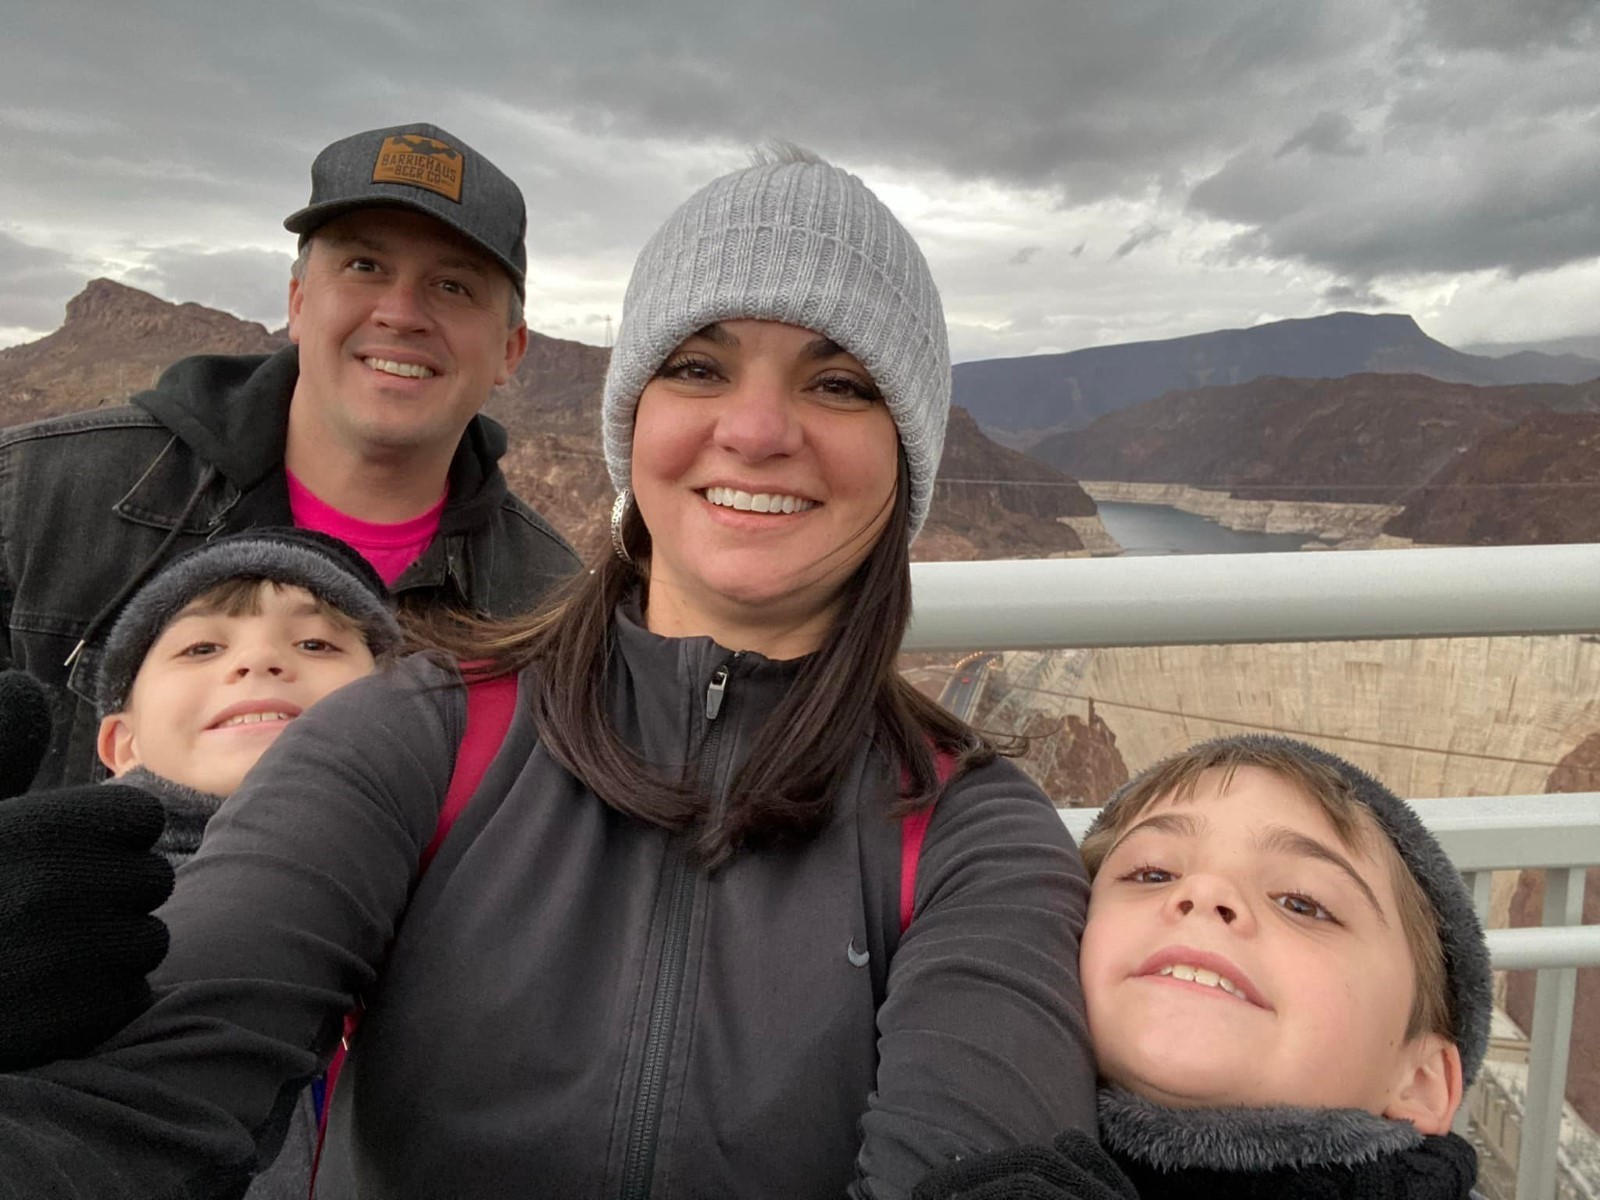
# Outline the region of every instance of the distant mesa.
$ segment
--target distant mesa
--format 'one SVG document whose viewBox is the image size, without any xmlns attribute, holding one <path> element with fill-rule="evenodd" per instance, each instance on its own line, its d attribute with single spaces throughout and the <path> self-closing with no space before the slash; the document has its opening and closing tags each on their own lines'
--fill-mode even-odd
<svg viewBox="0 0 1600 1200">
<path fill-rule="evenodd" d="M 1366 373 L 1417 374 L 1448 382 L 1479 385 L 1582 382 L 1600 377 L 1600 361 L 1575 355 L 1523 353 L 1504 358 L 1465 354 L 1428 337 L 1409 315 L 1372 315 L 1347 312 L 1169 339 L 1091 348 L 1072 352 L 961 363 L 954 368 L 955 397 L 985 428 L 1027 434 L 1033 441 L 1054 432 L 1084 428 L 1103 415 L 1138 405 L 1168 392 L 1243 384 L 1262 377 L 1333 378 Z"/>
</svg>

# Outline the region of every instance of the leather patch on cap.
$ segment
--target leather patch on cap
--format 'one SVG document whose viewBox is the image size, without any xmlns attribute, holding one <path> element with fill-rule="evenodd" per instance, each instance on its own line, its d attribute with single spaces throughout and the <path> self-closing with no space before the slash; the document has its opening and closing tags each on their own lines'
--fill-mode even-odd
<svg viewBox="0 0 1600 1200">
<path fill-rule="evenodd" d="M 427 189 L 459 203 L 461 199 L 464 161 L 461 152 L 444 142 L 418 134 L 403 134 L 386 138 L 379 150 L 372 177 L 373 183 L 400 183 Z"/>
</svg>

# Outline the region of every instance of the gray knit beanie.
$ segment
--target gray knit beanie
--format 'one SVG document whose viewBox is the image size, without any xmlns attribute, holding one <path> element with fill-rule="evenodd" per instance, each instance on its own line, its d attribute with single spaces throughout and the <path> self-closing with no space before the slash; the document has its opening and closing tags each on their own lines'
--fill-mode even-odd
<svg viewBox="0 0 1600 1200">
<path fill-rule="evenodd" d="M 603 410 L 604 445 L 611 479 L 618 491 L 629 486 L 634 415 L 639 396 L 669 354 L 686 338 L 714 322 L 746 318 L 783 322 L 827 336 L 858 359 L 884 395 L 909 465 L 911 538 L 926 519 L 943 444 L 952 382 L 942 301 L 920 250 L 898 220 L 859 179 L 832 165 L 814 160 L 768 162 L 715 179 L 684 203 L 646 245 L 635 264 L 606 381 Z"/>
<path fill-rule="evenodd" d="M 218 538 L 187 551 L 166 564 L 134 593 L 119 614 L 107 638 L 96 685 L 96 707 L 101 716 L 124 710 L 134 681 L 148 651 L 168 625 L 195 598 L 230 580 L 255 580 L 301 587 L 355 622 L 374 658 L 380 661 L 398 652 L 403 640 L 387 589 L 373 567 L 345 542 L 315 531 L 290 527 L 266 527 Z"/>
<path fill-rule="evenodd" d="M 1464 879 L 1412 807 L 1368 773 L 1320 747 L 1279 735 L 1245 734 L 1205 741 L 1180 756 L 1213 753 L 1232 763 L 1249 763 L 1251 751 L 1285 754 L 1331 770 L 1348 785 L 1355 799 L 1370 811 L 1433 907 L 1444 956 L 1452 1035 L 1461 1056 L 1465 1084 L 1471 1085 L 1487 1051 L 1493 1003 L 1492 969 L 1483 930 Z M 1150 773 L 1161 769 L 1170 759 L 1146 769 L 1113 795 L 1087 833 L 1093 834 L 1107 822 L 1119 800 Z"/>
</svg>

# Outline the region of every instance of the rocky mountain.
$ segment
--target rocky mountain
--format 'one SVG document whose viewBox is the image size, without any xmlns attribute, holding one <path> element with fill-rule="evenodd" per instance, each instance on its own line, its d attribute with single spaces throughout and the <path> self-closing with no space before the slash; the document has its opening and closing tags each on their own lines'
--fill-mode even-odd
<svg viewBox="0 0 1600 1200">
<path fill-rule="evenodd" d="M 1535 414 L 1557 408 L 1600 411 L 1600 383 L 1480 388 L 1413 375 L 1364 374 L 1335 379 L 1264 378 L 1240 385 L 1170 393 L 1133 408 L 1103 417 L 1084 430 L 1050 436 L 1031 451 L 1077 478 L 1172 483 L 1227 490 L 1240 498 L 1392 503 L 1451 464 L 1486 434 L 1506 429 Z"/>
<path fill-rule="evenodd" d="M 1385 533 L 1425 543 L 1483 545 L 1600 542 L 1600 411 L 1578 413 L 1544 412 L 1530 416 L 1510 427 L 1488 431 L 1422 486 L 1404 496 L 1405 510 L 1384 526 Z"/>
<path fill-rule="evenodd" d="M 604 378 L 610 351 L 593 345 L 551 337 L 531 331 L 528 351 L 513 381 L 495 393 L 489 407 L 492 414 L 518 432 L 560 432 L 580 436 L 592 435 L 598 428 Z"/>
<path fill-rule="evenodd" d="M 510 445 L 502 466 L 513 489 L 560 530 L 587 559 L 609 544 L 609 513 L 613 495 L 598 435 L 601 396 L 609 352 L 602 348 L 531 332 L 528 350 L 515 377 L 492 395 L 484 410 L 507 428 Z"/>
<path fill-rule="evenodd" d="M 948 501 L 967 500 L 982 491 L 1003 507 L 1018 513 L 1054 520 L 1060 517 L 1093 515 L 1096 505 L 1073 480 L 1037 458 L 1001 446 L 984 436 L 972 416 L 960 406 L 952 406 L 937 484 Z"/>
<path fill-rule="evenodd" d="M 1441 381 L 1479 385 L 1542 383 L 1577 383 L 1600 377 L 1600 361 L 1570 354 L 1556 355 L 1527 352 L 1499 358 L 1465 354 L 1428 337 L 1409 315 L 1341 313 L 1315 318 L 1275 322 L 1246 329 L 1224 330 L 1173 339 L 1090 348 L 1071 352 L 962 363 L 955 368 L 955 398 L 986 428 L 1013 432 L 1021 445 L 1053 431 L 1081 429 L 1106 414 L 1138 405 L 1170 391 L 1242 384 L 1261 377 L 1333 378 L 1363 373 L 1421 374 Z"/>
<path fill-rule="evenodd" d="M 0 426 L 120 401 L 150 385 L 170 362 L 197 353 L 265 353 L 287 344 L 285 334 L 196 304 L 174 304 L 110 280 L 95 280 L 70 302 L 62 328 L 37 342 L 0 350 Z M 515 378 L 492 397 L 485 410 L 507 427 L 512 446 L 503 464 L 512 486 L 587 554 L 605 547 L 611 494 L 598 436 L 601 393 L 609 350 L 531 332 L 529 350 Z M 918 556 L 966 559 L 1054 554 L 1082 548 L 1076 534 L 1055 516 L 1093 514 L 1093 501 L 1057 470 L 991 443 L 962 413 L 953 419 L 945 448 L 945 470 L 960 480 L 937 490 L 927 531 L 917 544 Z"/>
<path fill-rule="evenodd" d="M 1046 463 L 996 444 L 984 435 L 970 415 L 961 407 L 952 408 L 927 527 L 913 547 L 914 558 L 936 561 L 967 560 L 996 557 L 991 547 L 1007 546 L 1006 556 L 1031 557 L 1082 550 L 1082 544 L 1076 533 L 1057 518 L 1094 515 L 1095 504 L 1074 481 Z"/>
<path fill-rule="evenodd" d="M 178 358 L 201 353 L 247 354 L 269 352 L 286 343 L 281 334 L 270 333 L 261 325 L 192 303 L 175 304 L 107 279 L 95 279 L 68 303 L 62 328 L 35 342 L 0 350 L 0 425 L 11 425 L 49 415 L 95 407 L 151 386 L 162 369 Z"/>
</svg>

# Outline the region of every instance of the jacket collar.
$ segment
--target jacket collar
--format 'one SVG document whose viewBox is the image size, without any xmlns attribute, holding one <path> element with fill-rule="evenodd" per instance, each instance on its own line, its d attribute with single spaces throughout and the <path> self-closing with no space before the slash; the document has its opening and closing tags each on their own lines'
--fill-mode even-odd
<svg viewBox="0 0 1600 1200">
<path fill-rule="evenodd" d="M 161 801 L 165 817 L 163 829 L 154 847 L 156 851 L 166 857 L 175 869 L 191 859 L 198 849 L 209 821 L 223 804 L 225 797 L 204 792 L 157 774 L 140 764 L 117 778 L 114 782 L 139 788 L 153 795 Z"/>
<path fill-rule="evenodd" d="M 1115 1154 L 1165 1171 L 1194 1168 L 1249 1172 L 1331 1165 L 1352 1166 L 1419 1146 L 1424 1141 L 1413 1125 L 1352 1109 L 1316 1109 L 1295 1107 L 1188 1109 L 1172 1109 L 1114 1087 L 1100 1091 L 1098 1106 L 1102 1143 Z"/>
<path fill-rule="evenodd" d="M 1410 1200 L 1474 1200 L 1478 1158 L 1471 1145 L 1456 1134 L 1423 1137 L 1411 1125 L 1352 1110 L 1320 1110 L 1299 1108 L 1175 1110 L 1117 1091 L 1100 1093 L 1100 1131 L 1102 1143 L 1143 1200 L 1363 1200 L 1403 1196 Z"/>
<path fill-rule="evenodd" d="M 719 716 L 747 729 L 759 724 L 783 698 L 799 676 L 807 659 L 773 661 L 756 652 L 731 650 L 708 637 L 668 638 L 645 628 L 640 594 L 636 593 L 619 605 L 613 625 L 616 642 L 612 660 L 618 670 L 613 696 L 613 719 L 637 723 L 641 714 L 648 714 L 643 728 L 629 729 L 619 725 L 619 733 L 632 745 L 684 754 L 699 746 L 711 726 L 708 701 L 713 679 L 724 666 Z"/>
<path fill-rule="evenodd" d="M 150 413 L 186 444 L 200 461 L 215 465 L 221 474 L 241 492 L 252 489 L 282 462 L 286 441 L 289 404 L 298 374 L 298 350 L 292 344 L 271 355 L 236 356 L 204 355 L 183 359 L 167 369 L 152 390 L 134 396 L 132 403 Z"/>
</svg>

